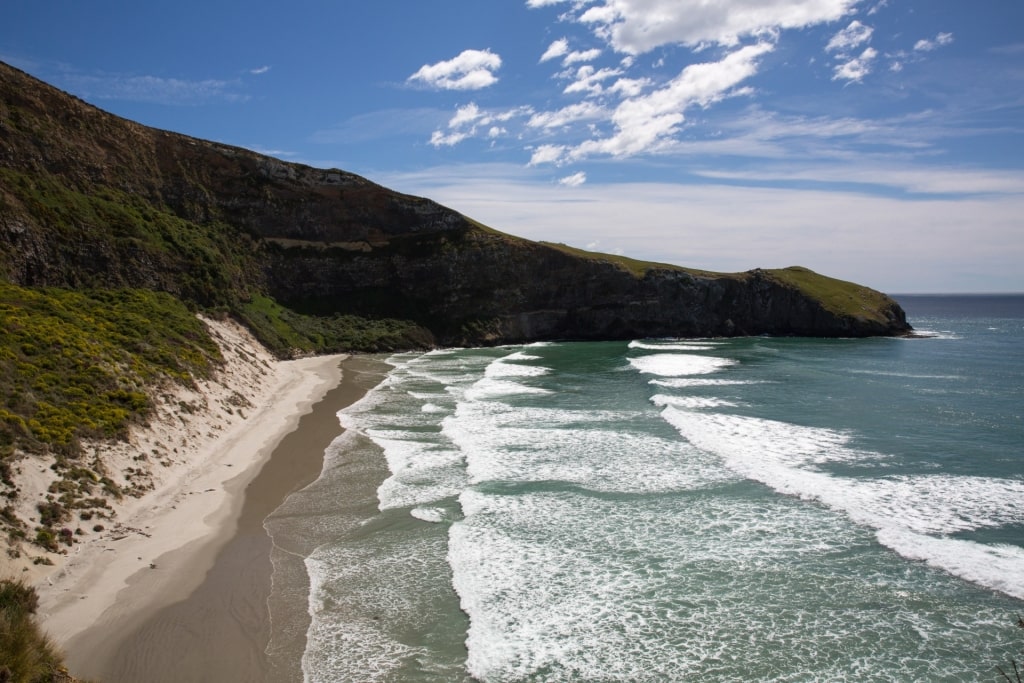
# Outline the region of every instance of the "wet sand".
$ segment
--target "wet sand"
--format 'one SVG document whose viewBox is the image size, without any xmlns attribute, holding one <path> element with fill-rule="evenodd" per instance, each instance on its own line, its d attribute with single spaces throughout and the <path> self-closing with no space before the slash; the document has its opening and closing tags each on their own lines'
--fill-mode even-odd
<svg viewBox="0 0 1024 683">
<path fill-rule="evenodd" d="M 140 571 L 118 597 L 119 607 L 108 619 L 100 618 L 91 630 L 70 640 L 65 646 L 71 671 L 79 676 L 96 678 L 104 683 L 180 681 L 301 681 L 300 651 L 275 656 L 272 663 L 265 653 L 271 632 L 267 603 L 271 590 L 271 540 L 264 528 L 264 520 L 292 493 L 314 481 L 320 474 L 325 449 L 341 431 L 336 412 L 355 402 L 380 381 L 389 366 L 373 358 L 349 358 L 342 363 L 342 381 L 301 417 L 296 428 L 281 440 L 266 463 L 239 493 L 242 500 L 239 513 L 224 522 L 232 535 L 224 542 L 197 541 L 156 560 L 152 569 Z M 182 601 L 161 600 L 159 574 L 167 572 L 202 572 L 198 586 Z M 305 601 L 289 606 L 291 620 L 307 618 Z M 202 561 L 204 547 L 214 558 L 211 565 Z M 138 607 L 123 608 L 138 600 Z"/>
</svg>

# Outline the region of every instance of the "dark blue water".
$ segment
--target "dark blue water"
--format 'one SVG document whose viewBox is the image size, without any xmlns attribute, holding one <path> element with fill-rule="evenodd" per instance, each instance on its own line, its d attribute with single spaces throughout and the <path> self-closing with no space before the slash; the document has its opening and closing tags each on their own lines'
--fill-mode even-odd
<svg viewBox="0 0 1024 683">
<path fill-rule="evenodd" d="M 306 562 L 312 582 L 305 674 L 309 681 L 678 681 L 996 681 L 995 667 L 1024 652 L 1024 638 L 1014 623 L 1024 601 L 1024 297 L 900 297 L 922 339 L 840 340 L 750 338 L 730 340 L 637 340 L 631 343 L 571 343 L 398 355 L 388 380 L 342 417 L 351 430 L 336 444 L 314 496 L 319 545 Z M 376 509 L 359 512 L 335 501 L 349 466 L 385 457 L 390 473 L 378 488 Z"/>
</svg>

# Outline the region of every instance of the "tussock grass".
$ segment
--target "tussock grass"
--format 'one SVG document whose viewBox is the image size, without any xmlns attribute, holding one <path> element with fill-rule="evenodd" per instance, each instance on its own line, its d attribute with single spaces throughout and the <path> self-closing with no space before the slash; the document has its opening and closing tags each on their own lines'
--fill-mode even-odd
<svg viewBox="0 0 1024 683">
<path fill-rule="evenodd" d="M 34 618 L 38 603 L 38 597 L 34 589 L 20 581 L 6 579 L 0 581 L 0 680 L 21 683 L 47 683 L 70 680 L 64 667 L 62 655 L 50 638 L 42 632 Z"/>
</svg>

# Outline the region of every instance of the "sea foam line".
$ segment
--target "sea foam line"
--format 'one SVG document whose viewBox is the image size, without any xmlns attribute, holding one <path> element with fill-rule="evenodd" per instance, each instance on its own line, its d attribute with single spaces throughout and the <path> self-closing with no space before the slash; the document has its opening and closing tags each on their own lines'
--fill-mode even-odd
<svg viewBox="0 0 1024 683">
<path fill-rule="evenodd" d="M 886 456 L 849 448 L 849 435 L 840 432 L 742 416 L 704 413 L 668 405 L 661 415 L 697 448 L 717 454 L 730 469 L 747 478 L 764 483 L 780 493 L 814 501 L 846 514 L 855 523 L 875 529 L 879 542 L 906 557 L 923 561 L 960 577 L 1019 598 L 1024 598 L 1024 549 L 1008 546 L 993 546 L 943 536 L 959 532 L 1024 523 L 1024 482 L 1000 478 L 934 475 L 869 478 L 836 477 L 818 469 L 822 464 Z"/>
</svg>

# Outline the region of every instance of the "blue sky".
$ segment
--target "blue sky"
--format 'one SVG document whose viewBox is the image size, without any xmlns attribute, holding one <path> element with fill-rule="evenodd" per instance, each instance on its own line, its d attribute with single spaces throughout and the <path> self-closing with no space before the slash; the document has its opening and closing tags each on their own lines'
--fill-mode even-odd
<svg viewBox="0 0 1024 683">
<path fill-rule="evenodd" d="M 247 148 L 315 166 L 343 168 L 398 190 L 432 198 L 495 228 L 525 237 L 719 271 L 799 265 L 894 293 L 1024 291 L 1024 3 L 1019 0 L 439 0 L 307 0 L 243 3 L 182 0 L 172 3 L 6 0 L 0 30 L 0 59 L 116 114 L 153 126 Z"/>
</svg>

